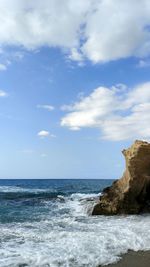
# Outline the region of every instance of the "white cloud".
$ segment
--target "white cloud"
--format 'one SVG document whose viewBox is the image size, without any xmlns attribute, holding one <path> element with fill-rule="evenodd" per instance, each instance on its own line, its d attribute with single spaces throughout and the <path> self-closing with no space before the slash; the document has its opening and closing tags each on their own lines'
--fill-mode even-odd
<svg viewBox="0 0 150 267">
<path fill-rule="evenodd" d="M 24 53 L 20 51 L 15 51 L 17 52 L 13 52 L 11 56 L 12 58 L 13 59 L 17 61 L 19 61 L 23 59 L 24 57 Z"/>
<path fill-rule="evenodd" d="M 56 135 L 54 134 L 50 134 L 51 139 L 52 138 L 56 138 Z"/>
<path fill-rule="evenodd" d="M 7 65 L 0 63 L 0 71 L 3 71 L 7 70 Z"/>
<path fill-rule="evenodd" d="M 149 139 L 150 137 L 150 82 L 148 82 L 129 89 L 125 86 L 121 85 L 114 86 L 110 88 L 100 87 L 94 90 L 90 95 L 83 98 L 79 101 L 68 107 L 70 111 L 63 117 L 61 121 L 61 125 L 68 127 L 72 130 L 79 130 L 84 127 L 92 127 L 99 128 L 101 133 L 101 138 L 118 141 L 127 139 L 138 138 Z"/>
<path fill-rule="evenodd" d="M 85 30 L 86 42 L 83 44 L 82 51 L 88 58 L 94 62 L 106 62 L 112 60 L 134 56 L 147 56 L 150 52 L 150 35 L 149 31 L 146 27 L 150 22 L 150 2 L 146 0 L 140 1 L 135 0 L 131 1 L 124 1 L 116 0 L 115 3 L 111 0 L 103 0 L 98 2 L 95 12 L 92 13 L 88 19 Z"/>
<path fill-rule="evenodd" d="M 0 28 L 0 46 L 12 45 L 21 46 L 27 49 L 38 49 L 43 46 L 55 47 L 59 47 L 68 52 L 70 59 L 82 62 L 85 57 L 95 63 L 100 62 L 105 62 L 122 58 L 126 58 L 132 56 L 143 58 L 150 55 L 150 31 L 149 27 L 150 23 L 150 0 L 144 0 L 140 1 L 136 0 L 128 0 L 124 1 L 118 0 L 70 0 L 32 0 L 28 1 L 22 0 L 0 0 L 0 24 L 4 26 Z"/>
<path fill-rule="evenodd" d="M 137 65 L 138 68 L 141 68 L 150 67 L 150 61 L 148 60 L 141 60 L 143 59 L 139 60 L 139 61 Z"/>
<path fill-rule="evenodd" d="M 79 66 L 83 66 L 84 64 L 84 58 L 80 50 L 79 52 L 76 48 L 72 48 L 74 49 L 71 49 L 69 57 L 68 57 L 70 60 L 77 61 Z"/>
<path fill-rule="evenodd" d="M 56 135 L 52 134 L 48 131 L 44 130 L 40 130 L 42 131 L 39 131 L 37 135 L 41 138 L 49 137 L 52 138 L 56 138 Z"/>
<path fill-rule="evenodd" d="M 39 131 L 37 135 L 42 138 L 48 137 L 50 134 L 49 132 L 45 130 L 40 130 L 42 131 Z"/>
<path fill-rule="evenodd" d="M 82 23 L 82 18 L 88 10 L 89 6 L 90 0 L 84 1 L 78 1 L 76 2 L 72 0 L 60 0 L 62 1 L 56 0 L 40 0 L 36 1 L 32 0 L 28 1 L 12 0 L 10 4 L 10 0 L 2 0 L 0 3 L 0 22 L 4 25 L 0 29 L 0 42 L 3 44 L 22 45 L 27 48 L 32 49 L 37 48 L 44 45 L 52 46 L 71 47 L 78 44 L 78 40 L 77 33 L 80 27 L 80 23 Z"/>
<path fill-rule="evenodd" d="M 53 111 L 55 109 L 54 106 L 50 105 L 37 105 L 37 108 L 41 108 L 46 110 L 49 111 Z"/>
<path fill-rule="evenodd" d="M 3 90 L 0 90 L 0 97 L 7 97 L 8 95 L 8 93 Z"/>
</svg>

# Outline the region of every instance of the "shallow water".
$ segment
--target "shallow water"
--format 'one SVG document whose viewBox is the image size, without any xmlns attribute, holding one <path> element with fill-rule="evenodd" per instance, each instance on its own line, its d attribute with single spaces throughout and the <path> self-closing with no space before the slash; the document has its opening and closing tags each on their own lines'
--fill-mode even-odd
<svg viewBox="0 0 150 267">
<path fill-rule="evenodd" d="M 34 267 L 96 267 L 101 264 L 103 265 L 117 261 L 122 253 L 126 253 L 128 249 L 132 249 L 136 251 L 142 249 L 146 250 L 150 248 L 150 216 L 123 216 L 111 217 L 101 216 L 93 217 L 89 215 L 94 202 L 104 187 L 113 182 L 109 180 L 17 180 L 0 180 L 0 187 L 0 267 L 23 267 L 27 266 Z"/>
</svg>

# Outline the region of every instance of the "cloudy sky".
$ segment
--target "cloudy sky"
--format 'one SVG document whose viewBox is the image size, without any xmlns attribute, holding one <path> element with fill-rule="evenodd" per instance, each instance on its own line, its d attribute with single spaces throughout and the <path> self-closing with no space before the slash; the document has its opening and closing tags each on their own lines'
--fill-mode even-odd
<svg viewBox="0 0 150 267">
<path fill-rule="evenodd" d="M 0 0 L 0 178 L 119 178 L 124 168 L 124 161 L 120 151 L 129 145 L 136 139 L 150 140 L 150 0 L 125 0 L 31 0 Z"/>
</svg>

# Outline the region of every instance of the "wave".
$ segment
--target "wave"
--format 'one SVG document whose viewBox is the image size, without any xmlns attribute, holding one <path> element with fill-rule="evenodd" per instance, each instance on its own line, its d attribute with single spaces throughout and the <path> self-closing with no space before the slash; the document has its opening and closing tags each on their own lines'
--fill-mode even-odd
<svg viewBox="0 0 150 267">
<path fill-rule="evenodd" d="M 8 186 L 4 186 L 0 187 L 0 200 L 15 200 L 30 199 L 34 199 L 34 198 L 38 200 L 39 199 L 51 200 L 52 199 L 63 199 L 63 196 L 65 196 L 64 192 L 52 190 L 46 189 L 37 189 L 23 188 L 14 186 L 12 187 Z"/>
<path fill-rule="evenodd" d="M 121 256 L 129 250 L 146 250 L 150 249 L 150 232 L 149 228 L 150 220 L 150 216 L 108 216 L 89 216 L 93 206 L 100 194 L 92 194 L 78 193 L 66 194 L 60 190 L 54 190 L 47 188 L 44 189 L 15 187 L 10 187 L 0 188 L 0 198 L 21 201 L 28 198 L 31 201 L 40 200 L 45 206 L 37 205 L 33 207 L 28 204 L 25 208 L 20 201 L 18 212 L 14 202 L 10 210 L 9 216 L 14 216 L 14 220 L 7 219 L 5 223 L 1 221 L 0 226 L 0 267 L 18 267 L 22 266 L 31 267 L 93 267 L 101 266 L 113 263 L 119 260 Z M 2 217 L 4 217 L 4 211 L 2 208 Z M 16 216 L 20 216 L 17 222 Z"/>
<path fill-rule="evenodd" d="M 56 199 L 64 201 L 72 201 L 76 202 L 83 201 L 91 201 L 97 197 L 99 195 L 97 194 L 88 194 L 78 193 L 68 194 L 62 191 L 58 191 L 53 189 L 45 189 L 29 188 L 25 188 L 14 186 L 0 186 L 0 200 L 15 200 L 30 199 L 34 199 L 34 198 L 38 200 L 38 199 L 49 200 Z"/>
<path fill-rule="evenodd" d="M 23 220 L 18 222 L 14 221 L 10 223 L 0 223 L 0 240 L 1 244 L 0 249 L 0 267 L 17 267 L 21 266 L 36 267 L 96 267 L 100 265 L 106 265 L 118 261 L 121 254 L 125 253 L 130 249 L 137 251 L 150 249 L 150 232 L 149 228 L 150 220 L 150 216 L 117 216 L 113 217 L 101 216 L 97 216 L 93 217 L 88 215 L 87 211 L 91 208 L 99 196 L 99 194 L 92 194 L 74 193 L 69 195 L 65 195 L 61 192 L 53 192 L 48 189 L 38 191 L 35 189 L 31 191 L 27 189 L 23 189 L 12 192 L 12 188 L 8 191 L 5 187 L 5 192 L 1 192 L 0 194 L 17 194 L 37 196 L 44 196 L 43 200 L 47 208 L 46 212 L 42 213 L 44 209 L 34 208 L 31 207 L 30 213 L 25 213 L 26 209 L 19 210 L 19 216 L 30 216 L 33 218 L 36 211 L 37 213 L 38 221 L 31 220 L 25 221 L 24 217 L 22 217 Z M 56 198 L 54 206 L 52 201 L 45 201 L 45 194 Z"/>
<path fill-rule="evenodd" d="M 150 216 L 128 216 L 108 217 L 104 216 L 96 217 L 74 218 L 70 216 L 66 217 L 60 217 L 50 218 L 44 221 L 40 222 L 5 225 L 1 225 L 0 240 L 1 240 L 0 257 L 0 267 L 17 267 L 21 266 L 36 267 L 67 267 L 96 267 L 100 265 L 106 265 L 118 261 L 121 254 L 125 253 L 130 249 L 137 251 L 150 249 L 150 229 L 149 231 Z"/>
<path fill-rule="evenodd" d="M 79 215 L 82 216 L 87 216 L 87 214 L 91 214 L 94 203 L 95 204 L 99 197 L 100 193 L 98 194 L 87 194 L 79 193 L 70 194 L 72 195 L 67 198 L 67 205 L 71 211 L 69 212 L 75 216 Z"/>
<path fill-rule="evenodd" d="M 22 192 L 28 192 L 33 193 L 46 192 L 50 191 L 50 189 L 46 189 L 42 188 L 44 189 L 38 188 L 29 188 L 18 186 L 0 186 L 0 193 L 3 192 L 5 193 L 10 192 L 15 192 L 13 193 Z"/>
<path fill-rule="evenodd" d="M 0 200 L 14 200 L 18 201 L 16 200 L 29 199 L 38 199 L 36 200 L 41 199 L 41 200 L 43 199 L 48 200 L 55 199 L 59 198 L 57 199 L 63 199 L 63 193 L 61 192 L 49 192 L 35 193 L 23 192 L 25 193 L 16 192 L 18 193 L 14 192 L 10 192 L 6 193 L 2 192 L 1 194 L 0 192 Z"/>
</svg>

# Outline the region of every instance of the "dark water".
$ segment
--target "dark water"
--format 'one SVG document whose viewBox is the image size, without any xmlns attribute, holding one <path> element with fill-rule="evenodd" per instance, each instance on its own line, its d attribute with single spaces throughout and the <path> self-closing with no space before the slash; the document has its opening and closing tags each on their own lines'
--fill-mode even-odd
<svg viewBox="0 0 150 267">
<path fill-rule="evenodd" d="M 49 211 L 49 207 L 47 207 L 47 202 L 51 202 L 53 206 L 53 210 L 51 210 L 51 214 L 56 213 L 55 205 L 59 201 L 64 201 L 65 197 L 68 197 L 75 193 L 88 194 L 97 194 L 107 185 L 111 184 L 111 180 L 58 180 L 54 179 L 48 180 L 40 179 L 42 180 L 0 180 L 0 222 L 5 223 L 10 222 L 29 221 L 40 220 L 40 217 L 44 215 L 46 216 Z"/>
<path fill-rule="evenodd" d="M 139 249 L 150 249 L 150 220 L 149 216 L 133 216 L 111 217 L 99 216 L 95 217 L 90 215 L 93 205 L 97 200 L 103 188 L 111 184 L 113 180 L 0 180 L 0 267 L 95 267 L 113 262 L 118 259 L 120 254 L 127 252 L 128 249 L 138 250 Z"/>
</svg>

